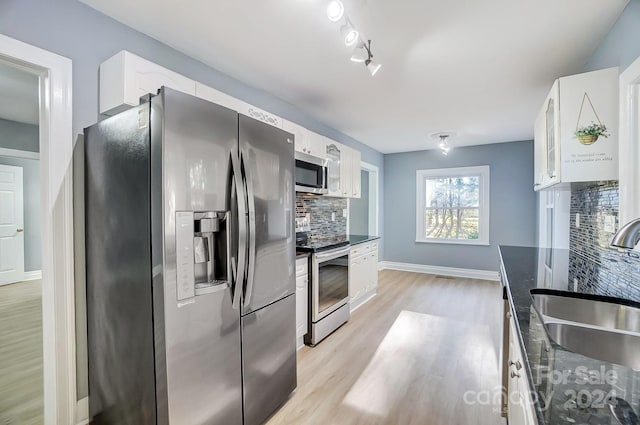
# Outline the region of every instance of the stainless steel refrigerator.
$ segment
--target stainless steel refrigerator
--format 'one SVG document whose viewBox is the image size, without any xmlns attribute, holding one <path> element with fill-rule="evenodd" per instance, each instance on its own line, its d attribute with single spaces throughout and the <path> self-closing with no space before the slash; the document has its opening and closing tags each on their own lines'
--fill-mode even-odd
<svg viewBox="0 0 640 425">
<path fill-rule="evenodd" d="M 259 424 L 275 411 L 296 387 L 295 307 L 294 158 L 293 135 L 213 103 L 163 87 L 156 96 L 148 96 L 140 105 L 85 129 L 85 187 L 86 263 L 90 415 L 94 424 L 142 425 Z"/>
</svg>

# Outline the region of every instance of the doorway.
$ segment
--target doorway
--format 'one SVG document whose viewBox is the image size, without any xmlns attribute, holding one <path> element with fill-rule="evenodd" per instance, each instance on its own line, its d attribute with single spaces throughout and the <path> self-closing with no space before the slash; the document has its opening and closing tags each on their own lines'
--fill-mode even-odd
<svg viewBox="0 0 640 425">
<path fill-rule="evenodd" d="M 361 164 L 361 198 L 349 198 L 348 209 L 349 222 L 347 230 L 349 234 L 356 235 L 362 235 L 379 236 L 379 231 L 378 222 L 379 218 L 378 214 L 379 170 L 376 166 L 363 162 Z"/>
<path fill-rule="evenodd" d="M 41 224 L 40 204 L 41 194 L 39 148 L 39 80 L 37 76 L 9 64 L 0 62 L 0 167 L 0 340 L 4 349 L 0 350 L 0 423 L 44 424 L 43 342 L 42 319 Z"/>
<path fill-rule="evenodd" d="M 76 423 L 73 286 L 73 229 L 71 169 L 73 144 L 72 131 L 72 63 L 69 59 L 0 34 L 0 133 L 5 135 L 0 152 L 2 169 L 0 177 L 0 224 L 0 268 L 7 272 L 0 284 L 0 356 L 4 356 L 0 363 L 0 423 L 41 424 L 47 425 Z M 19 95 L 21 87 L 29 93 L 29 102 Z M 9 82 L 2 85 L 2 78 Z"/>
</svg>

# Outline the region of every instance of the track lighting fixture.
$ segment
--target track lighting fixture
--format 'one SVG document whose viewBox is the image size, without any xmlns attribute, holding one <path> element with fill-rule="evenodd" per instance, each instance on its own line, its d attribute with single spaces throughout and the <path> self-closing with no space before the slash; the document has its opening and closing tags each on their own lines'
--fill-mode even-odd
<svg viewBox="0 0 640 425">
<path fill-rule="evenodd" d="M 344 6 L 341 0 L 333 0 L 328 3 L 327 9 L 327 16 L 329 20 L 333 22 L 337 22 L 343 18 L 344 14 Z"/>
<path fill-rule="evenodd" d="M 347 15 L 346 17 L 344 5 L 341 0 L 332 0 L 328 3 L 327 10 L 327 16 L 331 22 L 340 22 L 344 17 L 344 22 L 340 29 L 341 35 L 347 47 L 355 46 L 351 54 L 350 61 L 358 63 L 364 63 L 371 76 L 375 76 L 381 68 L 381 64 L 373 60 L 373 55 L 371 51 L 371 40 L 364 41 L 364 37 L 360 33 L 354 26 Z"/>
</svg>

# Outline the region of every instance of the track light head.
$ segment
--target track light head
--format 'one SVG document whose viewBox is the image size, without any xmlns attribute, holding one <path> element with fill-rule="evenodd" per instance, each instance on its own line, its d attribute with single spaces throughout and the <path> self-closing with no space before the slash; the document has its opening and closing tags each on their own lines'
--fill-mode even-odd
<svg viewBox="0 0 640 425">
<path fill-rule="evenodd" d="M 348 20 L 347 20 L 341 28 L 341 34 L 347 47 L 352 46 L 358 41 L 359 37 L 359 33 Z"/>
<path fill-rule="evenodd" d="M 338 22 L 344 15 L 344 4 L 339 0 L 333 0 L 328 3 L 327 9 L 327 15 L 328 19 L 332 22 Z"/>
</svg>

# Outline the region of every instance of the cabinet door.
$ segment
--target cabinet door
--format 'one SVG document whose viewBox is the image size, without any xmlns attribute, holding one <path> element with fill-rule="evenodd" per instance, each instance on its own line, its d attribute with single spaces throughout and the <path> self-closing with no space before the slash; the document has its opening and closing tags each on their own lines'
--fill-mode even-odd
<svg viewBox="0 0 640 425">
<path fill-rule="evenodd" d="M 295 151 L 305 153 L 307 153 L 307 150 L 305 132 L 306 130 L 302 127 L 292 122 L 287 120 L 283 120 L 283 130 L 284 130 L 294 135 L 295 140 L 294 141 Z"/>
<path fill-rule="evenodd" d="M 352 193 L 351 197 L 356 198 L 361 198 L 361 155 L 360 151 L 352 150 L 351 164 L 352 170 Z"/>
<path fill-rule="evenodd" d="M 537 190 L 541 189 L 545 182 L 546 168 L 546 140 L 545 133 L 546 135 L 545 122 L 545 110 L 543 107 L 539 112 L 535 122 L 534 133 L 534 189 Z"/>
<path fill-rule="evenodd" d="M 335 197 L 342 197 L 342 172 L 343 146 L 336 142 L 330 141 L 326 146 L 326 155 L 328 171 L 328 195 Z"/>
<path fill-rule="evenodd" d="M 340 196 L 345 197 L 351 197 L 353 192 L 353 188 L 352 184 L 353 180 L 353 170 L 352 165 L 353 149 L 343 145 L 343 151 L 341 161 L 341 180 L 342 192 Z"/>
<path fill-rule="evenodd" d="M 100 64 L 99 81 L 99 108 L 101 114 L 112 115 L 138 105 L 140 97 L 150 93 L 155 94 L 163 85 L 195 96 L 195 82 L 175 72 L 126 51 L 122 51 Z"/>
<path fill-rule="evenodd" d="M 231 96 L 210 87 L 196 81 L 195 91 L 195 95 L 200 98 L 220 105 L 236 111 L 238 111 L 240 108 L 241 101 Z"/>
<path fill-rule="evenodd" d="M 307 152 L 311 155 L 325 160 L 327 156 L 326 149 L 327 142 L 325 137 L 310 131 L 308 131 L 308 135 Z"/>
<path fill-rule="evenodd" d="M 554 183 L 560 181 L 560 167 L 561 163 L 560 152 L 560 118 L 559 91 L 559 82 L 556 80 L 545 102 L 544 109 L 544 114 L 545 126 L 544 126 L 546 145 L 545 153 L 546 158 L 545 165 L 545 178 L 548 183 Z"/>
<path fill-rule="evenodd" d="M 307 333 L 308 315 L 308 276 L 298 276 L 296 279 L 296 335 L 298 339 Z"/>
<path fill-rule="evenodd" d="M 377 248 L 372 248 L 372 252 L 369 255 L 369 259 L 368 270 L 370 274 L 369 279 L 370 284 L 369 291 L 376 292 L 378 284 L 378 257 Z"/>
</svg>

